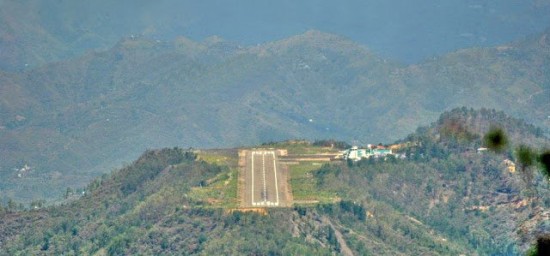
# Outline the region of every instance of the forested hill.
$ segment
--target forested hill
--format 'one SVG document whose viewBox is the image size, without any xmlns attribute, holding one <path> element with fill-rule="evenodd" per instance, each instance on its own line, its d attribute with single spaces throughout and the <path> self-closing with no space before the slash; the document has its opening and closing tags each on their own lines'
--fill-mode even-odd
<svg viewBox="0 0 550 256">
<path fill-rule="evenodd" d="M 411 142 L 418 138 L 423 138 L 441 145 L 450 150 L 464 151 L 486 146 L 482 139 L 490 130 L 497 129 L 503 130 L 510 143 L 506 149 L 509 156 L 512 156 L 514 148 L 520 145 L 527 145 L 539 149 L 544 149 L 550 147 L 550 141 L 541 128 L 535 126 L 527 123 L 521 119 L 511 117 L 504 112 L 484 108 L 477 110 L 471 108 L 461 107 L 443 113 L 437 121 L 428 126 L 419 127 L 416 132 L 408 136 L 404 141 Z"/>
<path fill-rule="evenodd" d="M 534 234 L 549 232 L 547 219 L 550 194 L 547 180 L 538 175 L 527 185 L 519 170 L 512 171 L 507 161 L 516 162 L 515 155 L 477 152 L 485 128 L 496 124 L 510 135 L 512 144 L 533 143 L 537 149 L 549 146 L 549 140 L 541 135 L 538 129 L 496 111 L 461 108 L 444 113 L 433 125 L 421 129 L 399 142 L 404 146 L 397 151 L 407 158 L 368 159 L 357 162 L 335 162 L 312 169 L 308 182 L 320 194 L 338 195 L 336 201 L 310 205 L 298 205 L 284 209 L 269 209 L 256 213 L 233 211 L 208 197 L 203 197 L 200 191 L 215 191 L 228 201 L 235 195 L 231 188 L 237 154 L 235 150 L 220 151 L 224 157 L 212 159 L 207 151 L 198 154 L 177 148 L 148 151 L 130 165 L 94 181 L 75 195 L 72 191 L 63 205 L 20 211 L 13 207 L 3 207 L 0 214 L 0 254 L 106 254 L 110 255 L 137 254 L 168 255 L 178 253 L 208 255 L 231 254 L 271 254 L 276 255 L 299 254 L 330 255 L 334 253 L 410 255 L 489 255 L 519 255 L 534 241 Z"/>
<path fill-rule="evenodd" d="M 470 251 L 460 245 L 452 243 L 442 245 L 437 236 L 430 234 L 429 228 L 408 223 L 402 223 L 416 232 L 415 236 L 421 239 L 415 246 L 400 246 L 398 240 L 386 244 L 379 241 L 365 242 L 374 235 L 361 230 L 353 231 L 346 228 L 351 224 L 367 229 L 367 214 L 365 206 L 346 200 L 336 203 L 316 206 L 272 209 L 250 213 L 211 207 L 207 201 L 199 200 L 192 191 L 201 186 L 208 186 L 207 180 L 212 180 L 228 171 L 228 167 L 213 165 L 197 159 L 194 153 L 176 148 L 148 151 L 132 164 L 108 176 L 91 183 L 80 198 L 62 205 L 16 213 L 11 209 L 3 209 L 0 213 L 0 255 L 29 254 L 44 254 L 48 255 L 71 254 L 127 255 L 132 254 L 167 255 L 179 254 L 198 255 L 225 255 L 248 254 L 293 255 L 300 254 L 331 255 L 345 251 L 360 253 L 366 252 L 419 254 L 427 252 L 438 253 Z M 359 246 L 352 240 L 347 242 L 341 238 L 343 232 L 352 232 L 364 245 Z M 395 219 L 406 219 L 393 209 L 387 209 L 392 218 L 382 222 L 388 225 Z M 391 237 L 404 238 L 403 234 L 395 233 Z M 346 245 L 353 242 L 351 249 Z"/>
<path fill-rule="evenodd" d="M 345 141 L 389 142 L 404 137 L 419 126 L 433 121 L 444 110 L 462 106 L 503 110 L 547 130 L 550 125 L 548 115 L 550 92 L 548 31 L 516 43 L 493 48 L 467 49 L 448 54 L 423 63 L 406 66 L 380 58 L 363 46 L 344 38 L 317 31 L 309 31 L 293 37 L 252 47 L 242 47 L 216 37 L 199 43 L 182 37 L 172 42 L 162 42 L 139 37 L 127 37 L 109 50 L 89 53 L 81 57 L 43 66 L 20 73 L 0 73 L 0 151 L 2 155 L 0 187 L 2 195 L 27 201 L 59 196 L 66 187 L 81 186 L 93 178 L 125 161 L 131 161 L 147 148 L 172 147 L 229 147 L 296 138 L 333 138 Z M 19 171 L 26 165 L 32 169 L 19 177 Z"/>
</svg>

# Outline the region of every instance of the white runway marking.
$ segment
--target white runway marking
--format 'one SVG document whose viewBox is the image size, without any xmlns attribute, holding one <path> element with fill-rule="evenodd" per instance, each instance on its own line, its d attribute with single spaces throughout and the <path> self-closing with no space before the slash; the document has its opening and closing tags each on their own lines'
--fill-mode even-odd
<svg viewBox="0 0 550 256">
<path fill-rule="evenodd" d="M 278 180 L 277 175 L 276 156 L 274 151 L 251 151 L 251 174 L 252 180 L 251 191 L 252 193 L 251 198 L 251 202 L 253 206 L 279 206 L 279 201 Z M 254 177 L 255 175 L 255 163 L 254 158 L 257 154 L 262 156 L 262 176 L 263 188 L 262 186 L 263 191 L 260 195 L 260 201 L 254 201 L 255 183 Z M 272 155 L 273 159 L 273 171 L 275 182 L 274 180 L 275 190 L 275 201 L 268 200 L 268 193 L 266 177 L 267 176 L 266 171 L 266 160 L 265 162 L 266 155 Z"/>
<path fill-rule="evenodd" d="M 275 158 L 275 152 L 271 152 L 273 156 L 274 173 L 275 179 L 276 196 L 276 206 L 280 205 L 279 204 L 279 196 L 278 187 L 277 172 Z"/>
<path fill-rule="evenodd" d="M 262 164 L 263 182 L 263 200 L 264 202 L 267 201 L 267 187 L 266 180 L 265 163 L 265 152 L 262 152 Z"/>
<path fill-rule="evenodd" d="M 251 197 L 251 201 L 253 205 L 255 204 L 254 201 L 254 156 L 255 152 L 252 152 L 252 162 L 251 166 L 252 166 L 251 170 L 252 180 L 252 184 L 251 188 L 252 186 L 251 193 L 252 191 Z"/>
</svg>

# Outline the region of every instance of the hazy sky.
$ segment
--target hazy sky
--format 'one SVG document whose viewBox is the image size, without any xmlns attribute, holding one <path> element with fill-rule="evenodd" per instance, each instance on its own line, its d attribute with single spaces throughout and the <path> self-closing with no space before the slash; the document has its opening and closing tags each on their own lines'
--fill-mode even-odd
<svg viewBox="0 0 550 256">
<path fill-rule="evenodd" d="M 368 46 L 376 52 L 410 62 L 453 49 L 482 45 L 493 45 L 519 39 L 525 35 L 539 32 L 550 26 L 550 1 L 494 0 L 477 1 L 459 0 L 352 0 L 343 1 L 311 0 L 300 1 L 292 0 L 268 1 L 255 0 L 227 1 L 189 1 L 172 5 L 173 1 L 165 0 L 162 7 L 157 8 L 175 7 L 173 15 L 179 14 L 182 20 L 173 19 L 175 26 L 173 31 L 198 39 L 213 35 L 219 35 L 230 40 L 246 44 L 253 44 L 283 38 L 312 28 L 345 36 Z"/>
</svg>

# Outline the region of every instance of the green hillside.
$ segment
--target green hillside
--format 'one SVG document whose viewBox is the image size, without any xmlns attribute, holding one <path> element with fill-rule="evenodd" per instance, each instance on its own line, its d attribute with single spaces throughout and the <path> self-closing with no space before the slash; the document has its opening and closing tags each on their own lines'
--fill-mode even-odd
<svg viewBox="0 0 550 256">
<path fill-rule="evenodd" d="M 236 157 L 236 150 L 208 150 L 195 153 L 177 148 L 146 151 L 139 159 L 119 170 L 95 180 L 84 189 L 67 192 L 67 200 L 60 205 L 21 211 L 15 206 L 6 205 L 0 209 L 0 255 L 44 254 L 49 255 L 105 255 L 144 254 L 167 255 L 180 253 L 206 255 L 233 254 L 271 254 L 276 255 L 299 254 L 331 255 L 335 253 L 362 255 L 489 255 L 517 255 L 526 250 L 536 234 L 548 232 L 548 221 L 544 220 L 549 202 L 548 181 L 537 174 L 531 185 L 526 184 L 519 171 L 511 171 L 505 160 L 516 161 L 513 153 L 497 155 L 489 152 L 478 153 L 476 149 L 482 145 L 481 137 L 489 127 L 497 125 L 508 132 L 512 145 L 528 143 L 536 149 L 549 148 L 550 141 L 532 126 L 493 110 L 460 108 L 445 113 L 431 126 L 420 128 L 400 142 L 399 154 L 404 154 L 406 158 L 373 159 L 356 162 L 335 162 L 311 169 L 310 183 L 319 194 L 337 194 L 339 201 L 268 209 L 263 214 L 235 211 L 231 203 Z M 273 144 L 294 152 L 315 152 L 315 144 Z M 305 184 L 293 183 L 293 191 L 303 191 Z M 224 200 L 230 204 L 219 204 L 213 197 Z M 218 191 L 204 197 L 204 191 Z"/>
<path fill-rule="evenodd" d="M 81 57 L 43 66 L 20 73 L 0 73 L 0 151 L 2 155 L 0 187 L 2 196 L 27 201 L 59 197 L 66 187 L 81 187 L 93 178 L 138 156 L 144 149 L 176 146 L 191 147 L 230 147 L 296 138 L 315 139 L 328 137 L 350 142 L 390 142 L 409 134 L 419 125 L 433 121 L 444 110 L 460 106 L 493 108 L 505 111 L 543 128 L 543 133 L 548 133 L 549 85 L 548 71 L 550 55 L 547 32 L 510 45 L 493 48 L 461 50 L 424 63 L 406 66 L 379 58 L 364 47 L 346 39 L 317 31 L 309 31 L 303 34 L 279 41 L 252 47 L 241 47 L 216 38 L 200 43 L 183 38 L 167 43 L 136 37 L 125 38 L 108 51 L 91 52 Z M 19 177 L 17 171 L 27 165 L 32 169 Z"/>
<path fill-rule="evenodd" d="M 177 148 L 145 152 L 137 161 L 107 177 L 95 181 L 85 189 L 85 195 L 64 205 L 22 212 L 12 212 L 8 210 L 2 213 L 2 234 L 0 238 L 1 254 L 96 254 L 100 255 L 139 254 L 167 255 L 177 253 L 208 255 L 219 254 L 314 254 L 329 255 L 347 250 L 368 250 L 374 253 L 386 253 L 459 252 L 466 249 L 453 243 L 441 243 L 438 236 L 431 234 L 429 228 L 412 223 L 384 203 L 378 207 L 386 207 L 389 215 L 386 225 L 395 220 L 404 221 L 403 226 L 415 231 L 420 239 L 415 246 L 398 247 L 396 242 L 383 241 L 367 231 L 375 228 L 368 225 L 364 208 L 349 201 L 315 207 L 283 209 L 270 209 L 265 216 L 254 213 L 229 212 L 225 209 L 206 207 L 206 202 L 194 197 L 193 189 L 228 169 L 196 159 L 194 154 Z M 340 242 L 338 237 L 346 233 L 345 241 L 353 233 L 352 248 L 341 248 L 349 242 Z M 396 232 L 391 238 L 411 239 Z M 353 231 L 350 227 L 361 228 Z"/>
</svg>

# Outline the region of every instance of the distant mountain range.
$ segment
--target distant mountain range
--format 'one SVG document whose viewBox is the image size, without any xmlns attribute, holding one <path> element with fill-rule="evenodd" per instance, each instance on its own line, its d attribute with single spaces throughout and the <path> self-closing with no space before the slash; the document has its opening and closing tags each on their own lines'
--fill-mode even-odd
<svg viewBox="0 0 550 256">
<path fill-rule="evenodd" d="M 407 0 L 349 0 L 342 2 L 326 0 L 279 1 L 275 2 L 250 0 L 242 0 L 237 3 L 211 0 L 203 1 L 159 0 L 154 2 L 144 0 L 97 0 L 92 2 L 83 0 L 58 0 L 54 1 L 32 0 L 0 0 L 0 70 L 25 70 L 57 61 L 78 57 L 89 51 L 111 48 L 120 38 L 138 35 L 156 40 L 171 41 L 178 35 L 185 35 L 196 41 L 201 41 L 214 34 L 245 45 L 254 45 L 284 38 L 312 29 L 338 34 L 370 47 L 381 56 L 397 59 L 407 63 L 414 63 L 427 58 L 463 48 L 498 45 L 524 36 L 542 31 L 550 24 L 550 0 L 494 0 L 474 1 L 452 0 L 434 3 L 430 1 L 411 2 Z"/>
<path fill-rule="evenodd" d="M 214 37 L 202 43 L 181 37 L 171 42 L 163 42 L 135 36 L 120 40 L 112 49 L 87 53 L 80 57 L 45 65 L 23 72 L 0 72 L 0 152 L 2 156 L 0 186 L 3 196 L 27 200 L 60 194 L 67 186 L 82 186 L 92 178 L 134 158 L 145 149 L 169 146 L 198 147 L 231 147 L 292 138 L 331 138 L 358 143 L 390 142 L 403 137 L 420 125 L 430 123 L 443 111 L 454 107 L 495 108 L 539 126 L 548 135 L 550 123 L 550 30 L 524 40 L 496 47 L 464 49 L 414 65 L 405 65 L 380 58 L 364 47 L 350 40 L 318 31 L 311 31 L 286 39 L 251 47 L 243 47 Z M 18 172 L 26 163 L 32 169 L 18 177 Z"/>
</svg>

